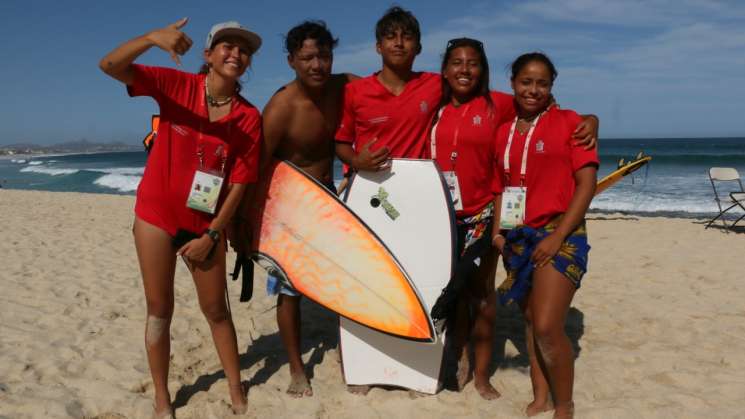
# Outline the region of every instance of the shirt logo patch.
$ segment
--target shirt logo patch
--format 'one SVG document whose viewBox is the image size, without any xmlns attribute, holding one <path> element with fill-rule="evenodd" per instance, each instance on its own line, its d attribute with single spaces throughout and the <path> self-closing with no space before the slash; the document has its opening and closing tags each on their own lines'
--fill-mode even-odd
<svg viewBox="0 0 745 419">
<path fill-rule="evenodd" d="M 473 126 L 481 126 L 482 119 L 480 115 L 477 115 L 473 117 Z"/>
<path fill-rule="evenodd" d="M 428 109 L 428 105 L 427 101 L 421 101 L 420 105 L 420 109 L 421 113 L 427 113 Z"/>
<path fill-rule="evenodd" d="M 544 153 L 544 143 L 542 140 L 538 140 L 535 146 L 535 149 L 536 153 Z"/>
<path fill-rule="evenodd" d="M 380 124 L 386 122 L 389 118 L 389 116 L 382 116 L 380 117 L 372 118 L 368 120 L 371 124 Z"/>
</svg>

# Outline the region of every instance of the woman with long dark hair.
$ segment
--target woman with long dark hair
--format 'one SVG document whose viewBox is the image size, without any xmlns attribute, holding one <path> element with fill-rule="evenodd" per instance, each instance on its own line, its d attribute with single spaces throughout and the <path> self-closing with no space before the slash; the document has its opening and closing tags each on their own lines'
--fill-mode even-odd
<svg viewBox="0 0 745 419">
<path fill-rule="evenodd" d="M 460 278 L 468 284 L 460 290 L 454 319 L 449 327 L 458 361 L 457 388 L 462 389 L 469 379 L 471 372 L 469 356 L 466 343 L 470 335 L 474 351 L 473 375 L 475 388 L 484 399 L 499 398 L 499 394 L 489 381 L 489 367 L 491 359 L 493 334 L 496 311 L 495 272 L 497 256 L 490 244 L 495 192 L 493 187 L 495 152 L 494 136 L 499 125 L 515 117 L 512 96 L 489 90 L 489 68 L 482 42 L 468 38 L 458 38 L 448 42 L 441 65 L 442 87 L 442 99 L 430 133 L 431 156 L 438 164 L 448 185 L 456 212 L 459 263 L 474 263 L 463 259 L 470 247 L 486 244 L 477 256 L 478 268 L 466 278 Z M 474 319 L 470 319 L 469 313 L 474 313 Z"/>
</svg>

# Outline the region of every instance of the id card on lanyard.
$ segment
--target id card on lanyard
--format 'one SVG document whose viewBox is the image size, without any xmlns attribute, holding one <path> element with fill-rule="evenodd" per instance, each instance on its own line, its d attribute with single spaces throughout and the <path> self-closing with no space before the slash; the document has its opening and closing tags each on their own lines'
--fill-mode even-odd
<svg viewBox="0 0 745 419">
<path fill-rule="evenodd" d="M 216 210 L 224 180 L 224 172 L 227 156 L 223 146 L 219 145 L 214 154 L 220 158 L 221 164 L 219 171 L 209 170 L 204 166 L 204 145 L 198 145 L 197 156 L 199 160 L 199 167 L 195 173 L 186 205 L 190 208 L 210 214 L 214 214 Z"/>
<path fill-rule="evenodd" d="M 527 188 L 525 185 L 528 151 L 532 136 L 540 118 L 543 113 L 540 113 L 532 122 L 525 140 L 521 161 L 520 182 L 520 186 L 510 186 L 505 188 L 502 195 L 502 200 L 500 212 L 500 229 L 510 230 L 524 223 L 527 199 Z M 518 120 L 517 116 L 511 127 L 506 147 L 503 161 L 506 183 L 509 184 L 510 178 L 510 150 L 514 136 Z"/>
<path fill-rule="evenodd" d="M 455 165 L 458 155 L 457 150 L 460 128 L 460 121 L 454 133 L 452 146 L 453 150 L 450 155 L 451 167 L 451 171 L 442 171 L 442 174 L 448 188 L 455 211 L 459 211 L 463 210 L 463 204 L 457 175 L 455 171 Z M 431 155 L 433 160 L 436 159 L 437 151 L 437 141 L 436 132 L 442 115 L 446 107 L 442 107 L 438 112 L 436 122 L 432 128 L 430 136 L 431 138 Z M 470 108 L 470 101 L 464 108 L 461 114 L 461 122 Z"/>
</svg>

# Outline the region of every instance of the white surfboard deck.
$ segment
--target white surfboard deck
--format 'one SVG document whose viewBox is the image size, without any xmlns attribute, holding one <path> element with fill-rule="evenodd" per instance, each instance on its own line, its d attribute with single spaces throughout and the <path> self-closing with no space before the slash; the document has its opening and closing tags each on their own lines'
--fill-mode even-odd
<svg viewBox="0 0 745 419">
<path fill-rule="evenodd" d="M 450 277 L 453 269 L 455 240 L 454 212 L 445 186 L 436 164 L 430 160 L 392 159 L 390 170 L 378 172 L 359 172 L 353 177 L 345 198 L 347 204 L 381 239 L 398 260 L 411 279 L 426 306 L 428 314 Z M 345 381 L 349 385 L 388 385 L 411 389 L 423 393 L 434 394 L 441 388 L 440 377 L 444 346 L 444 335 L 439 335 L 434 343 L 409 341 L 379 332 L 342 317 L 340 321 L 340 344 Z M 388 216 L 382 205 L 374 208 L 370 199 L 378 193 L 381 185 L 388 194 L 387 200 L 400 214 L 395 220 Z"/>
</svg>

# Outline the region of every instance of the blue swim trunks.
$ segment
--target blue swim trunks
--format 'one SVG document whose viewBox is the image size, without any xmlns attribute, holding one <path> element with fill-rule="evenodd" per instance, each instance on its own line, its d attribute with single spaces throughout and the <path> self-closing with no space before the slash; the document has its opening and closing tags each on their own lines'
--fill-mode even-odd
<svg viewBox="0 0 745 419">
<path fill-rule="evenodd" d="M 269 273 L 267 276 L 267 285 L 266 287 L 267 295 L 271 296 L 281 294 L 294 297 L 300 296 L 301 294 L 294 290 L 291 286 L 287 285 L 273 274 Z"/>
<path fill-rule="evenodd" d="M 506 305 L 514 301 L 521 302 L 528 294 L 532 286 L 532 274 L 535 266 L 530 259 L 537 244 L 555 230 L 558 224 L 557 218 L 545 226 L 537 229 L 526 226 L 521 226 L 511 230 L 507 235 L 503 255 L 503 259 L 507 277 L 498 288 L 501 304 Z M 583 221 L 565 240 L 557 253 L 551 260 L 553 267 L 571 281 L 576 288 L 580 288 L 582 277 L 586 273 L 590 247 L 588 243 L 585 221 Z"/>
</svg>

